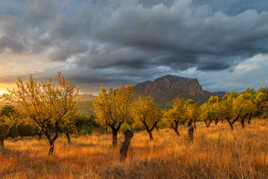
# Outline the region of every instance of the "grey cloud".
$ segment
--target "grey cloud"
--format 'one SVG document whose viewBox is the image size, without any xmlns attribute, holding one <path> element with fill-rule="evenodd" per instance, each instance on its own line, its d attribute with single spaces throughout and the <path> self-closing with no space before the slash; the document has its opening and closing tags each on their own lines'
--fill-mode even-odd
<svg viewBox="0 0 268 179">
<path fill-rule="evenodd" d="M 25 50 L 25 47 L 23 43 L 18 41 L 19 40 L 9 38 L 9 37 L 4 36 L 0 38 L 0 53 L 6 51 L 17 52 L 21 52 Z"/>
<path fill-rule="evenodd" d="M 217 71 L 226 69 L 230 67 L 228 64 L 220 63 L 210 63 L 208 64 L 200 64 L 197 69 L 203 71 Z"/>
<path fill-rule="evenodd" d="M 130 81 L 134 82 L 152 78 L 165 73 L 175 73 L 193 68 L 203 72 L 230 70 L 247 59 L 259 53 L 268 53 L 268 21 L 267 0 L 255 2 L 247 0 L 228 0 L 221 2 L 214 0 L 113 0 L 103 0 L 99 1 L 93 0 L 82 1 L 66 0 L 61 3 L 51 0 L 44 1 L 38 0 L 29 0 L 22 13 L 18 15 L 11 13 L 13 21 L 7 21 L 7 25 L 0 27 L 0 32 L 3 31 L 4 36 L 0 38 L 0 52 L 9 48 L 16 53 L 21 53 L 27 51 L 34 53 L 47 53 L 52 61 L 59 61 L 69 67 L 65 69 L 54 69 L 63 71 L 73 80 L 82 83 L 96 83 L 109 82 L 114 83 Z M 44 75 L 50 73 L 44 72 Z"/>
</svg>

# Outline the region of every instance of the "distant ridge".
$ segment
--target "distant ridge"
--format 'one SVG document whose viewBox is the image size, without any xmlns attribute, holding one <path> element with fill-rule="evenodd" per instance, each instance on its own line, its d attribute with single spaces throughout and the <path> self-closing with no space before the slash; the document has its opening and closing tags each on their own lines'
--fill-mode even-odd
<svg viewBox="0 0 268 179">
<path fill-rule="evenodd" d="M 210 96 L 222 96 L 226 93 L 222 92 L 215 92 L 217 93 L 210 92 L 203 90 L 197 79 L 191 78 L 182 77 L 171 75 L 166 75 L 151 81 L 147 81 L 140 83 L 137 84 L 134 88 L 134 90 L 137 96 L 151 96 L 156 102 L 158 105 L 163 106 L 170 105 L 172 101 L 176 98 L 192 99 L 198 102 L 199 103 L 205 102 Z"/>
</svg>

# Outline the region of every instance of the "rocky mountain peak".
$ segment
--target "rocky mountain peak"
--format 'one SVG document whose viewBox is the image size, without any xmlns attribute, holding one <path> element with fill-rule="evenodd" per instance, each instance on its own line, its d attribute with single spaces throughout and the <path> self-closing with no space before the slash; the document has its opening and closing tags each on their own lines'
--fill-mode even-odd
<svg viewBox="0 0 268 179">
<path fill-rule="evenodd" d="M 199 83 L 197 79 L 191 78 L 182 77 L 171 75 L 167 75 L 160 77 L 152 81 L 147 81 L 137 84 L 134 88 L 136 95 L 141 96 L 149 96 L 153 97 L 155 101 L 159 104 L 163 104 L 171 103 L 173 99 L 177 98 L 178 97 L 186 99 L 193 99 L 197 101 L 198 102 L 202 102 L 208 99 L 213 93 L 208 92 L 202 89 L 202 87 Z"/>
</svg>

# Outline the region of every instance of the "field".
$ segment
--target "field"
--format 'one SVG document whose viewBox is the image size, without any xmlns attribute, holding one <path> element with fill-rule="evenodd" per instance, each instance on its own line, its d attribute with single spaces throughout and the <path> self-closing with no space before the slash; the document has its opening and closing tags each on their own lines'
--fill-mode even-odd
<svg viewBox="0 0 268 179">
<path fill-rule="evenodd" d="M 235 126 L 235 130 L 231 131 L 226 124 L 222 124 L 208 128 L 199 128 L 196 130 L 194 143 L 192 144 L 187 141 L 186 134 L 186 130 L 182 128 L 182 134 L 179 138 L 170 129 L 163 129 L 154 132 L 154 140 L 150 142 L 145 132 L 136 132 L 132 142 L 127 161 L 120 162 L 119 157 L 119 148 L 111 148 L 111 135 L 95 133 L 89 136 L 84 136 L 73 138 L 72 144 L 68 145 L 65 138 L 61 137 L 56 143 L 55 155 L 50 157 L 47 155 L 48 147 L 45 139 L 40 140 L 36 139 L 10 140 L 6 141 L 6 148 L 0 152 L 0 176 L 3 178 L 16 178 L 20 179 L 29 178 L 70 178 L 74 179 L 81 178 L 174 178 L 268 178 L 268 121 L 254 119 L 251 125 L 242 130 L 239 125 Z M 120 143 L 124 136 L 120 136 Z"/>
</svg>

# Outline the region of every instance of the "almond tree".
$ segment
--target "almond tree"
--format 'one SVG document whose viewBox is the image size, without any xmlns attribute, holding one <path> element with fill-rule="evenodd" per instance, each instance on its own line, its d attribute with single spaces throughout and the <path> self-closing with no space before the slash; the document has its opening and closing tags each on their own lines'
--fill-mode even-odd
<svg viewBox="0 0 268 179">
<path fill-rule="evenodd" d="M 76 97 L 78 93 L 78 89 L 72 83 L 65 80 L 61 73 L 58 73 L 56 80 L 51 79 L 47 81 L 43 82 L 39 82 L 31 76 L 30 76 L 29 80 L 24 82 L 20 79 L 16 82 L 17 88 L 10 90 L 6 98 L 17 105 L 27 117 L 29 121 L 39 128 L 42 133 L 47 139 L 50 146 L 48 154 L 52 155 L 54 151 L 54 144 L 60 133 L 63 129 L 64 123 L 69 120 L 72 115 L 76 112 Z"/>
<path fill-rule="evenodd" d="M 117 137 L 120 129 L 123 123 L 131 120 L 130 111 L 130 106 L 134 98 L 133 86 L 129 85 L 126 87 L 122 85 L 121 85 L 116 89 L 111 88 L 107 90 L 104 86 L 101 87 L 99 95 L 95 100 L 93 103 L 94 108 L 94 112 L 95 112 L 98 119 L 96 121 L 101 125 L 105 127 L 106 127 L 112 131 L 113 141 L 113 146 L 117 146 Z"/>
<path fill-rule="evenodd" d="M 169 124 L 171 129 L 173 129 L 175 133 L 179 136 L 180 134 L 178 129 L 179 127 L 179 125 L 184 125 L 186 120 L 185 117 L 185 103 L 184 99 L 180 99 L 180 98 L 174 100 L 172 108 L 165 112 L 163 118 L 168 121 Z"/>
<path fill-rule="evenodd" d="M 132 110 L 132 114 L 133 118 L 136 123 L 141 123 L 145 128 L 147 133 L 148 133 L 150 140 L 154 140 L 153 139 L 152 131 L 156 128 L 162 117 L 162 113 L 161 111 L 154 102 L 152 98 L 150 97 L 140 97 L 133 103 Z"/>
</svg>

